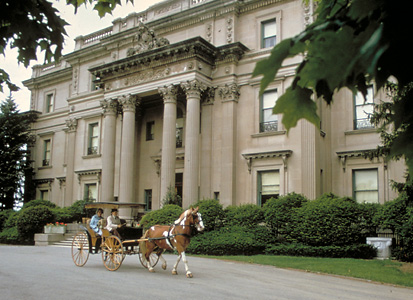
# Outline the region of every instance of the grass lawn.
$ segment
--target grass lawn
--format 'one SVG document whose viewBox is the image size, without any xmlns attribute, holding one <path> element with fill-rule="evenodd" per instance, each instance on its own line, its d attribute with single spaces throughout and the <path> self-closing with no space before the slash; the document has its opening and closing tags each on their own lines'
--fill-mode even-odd
<svg viewBox="0 0 413 300">
<path fill-rule="evenodd" d="M 341 259 L 331 258 L 299 257 L 264 255 L 256 255 L 254 256 L 208 256 L 206 257 L 219 259 L 274 266 L 280 268 L 288 268 L 308 271 L 310 272 L 331 274 L 351 277 L 391 284 L 409 287 L 413 287 L 413 263 L 404 263 L 396 261 L 386 260 L 372 260 L 350 259 L 345 258 Z"/>
</svg>

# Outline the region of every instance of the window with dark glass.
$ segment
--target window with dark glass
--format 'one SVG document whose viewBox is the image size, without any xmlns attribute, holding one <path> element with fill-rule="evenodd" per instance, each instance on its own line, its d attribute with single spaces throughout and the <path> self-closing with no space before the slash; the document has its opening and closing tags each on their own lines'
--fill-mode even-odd
<svg viewBox="0 0 413 300">
<path fill-rule="evenodd" d="M 180 148 L 183 147 L 184 126 L 184 115 L 182 109 L 181 110 L 178 106 L 177 110 L 176 129 L 176 148 Z"/>
<path fill-rule="evenodd" d="M 354 97 L 354 129 L 364 129 L 373 128 L 374 126 L 370 121 L 372 115 L 374 111 L 374 104 L 373 87 L 368 87 L 367 94 L 365 98 L 359 91 Z"/>
<path fill-rule="evenodd" d="M 261 106 L 260 127 L 260 132 L 265 132 L 278 131 L 278 115 L 273 114 L 273 107 L 274 107 L 278 97 L 277 90 L 265 91 L 261 97 L 260 106 Z"/>
<path fill-rule="evenodd" d="M 91 183 L 93 184 L 85 184 L 84 196 L 84 200 L 92 201 L 96 201 L 97 197 L 97 187 L 96 183 Z"/>
<path fill-rule="evenodd" d="M 145 205 L 145 210 L 149 211 L 152 210 L 152 189 L 145 189 L 144 192 L 144 198 L 146 206 Z"/>
<path fill-rule="evenodd" d="M 266 21 L 261 23 L 261 30 L 262 42 L 261 47 L 263 48 L 267 48 L 274 47 L 276 43 L 276 35 L 277 31 L 276 20 L 274 19 L 272 20 Z"/>
<path fill-rule="evenodd" d="M 146 125 L 146 141 L 153 140 L 154 140 L 154 128 L 155 122 L 153 121 L 149 122 L 147 122 Z"/>
</svg>

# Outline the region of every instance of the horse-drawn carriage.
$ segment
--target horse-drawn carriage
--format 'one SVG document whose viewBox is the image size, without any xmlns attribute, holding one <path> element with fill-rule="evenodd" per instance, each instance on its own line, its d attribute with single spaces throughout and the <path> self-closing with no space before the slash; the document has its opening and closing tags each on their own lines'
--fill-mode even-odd
<svg viewBox="0 0 413 300">
<path fill-rule="evenodd" d="M 176 250 L 178 253 L 178 258 L 172 270 L 172 274 L 177 274 L 177 266 L 182 257 L 185 264 L 186 274 L 187 277 L 192 277 L 192 273 L 189 271 L 185 253 L 186 248 L 189 244 L 193 226 L 199 231 L 203 231 L 204 227 L 202 219 L 198 209 L 190 208 L 181 214 L 179 218 L 171 225 L 157 225 L 153 226 L 144 233 L 142 228 L 137 228 L 130 226 L 125 227 L 121 239 L 102 228 L 102 236 L 97 235 L 88 225 L 81 225 L 82 230 L 75 235 L 72 242 L 72 258 L 75 264 L 80 267 L 85 265 L 90 254 L 94 254 L 101 253 L 103 263 L 108 270 L 113 271 L 117 270 L 121 265 L 126 255 L 133 255 L 137 254 L 142 265 L 151 272 L 155 272 L 153 268 L 158 262 L 160 258 L 163 263 L 161 268 L 166 269 L 166 262 L 162 255 L 165 250 Z M 98 202 L 85 205 L 85 208 L 94 208 L 113 209 L 126 208 L 131 210 L 143 206 L 143 204 L 135 203 L 108 203 Z"/>
<path fill-rule="evenodd" d="M 121 265 L 126 255 L 138 255 L 141 263 L 146 269 L 148 266 L 148 261 L 142 258 L 139 246 L 143 232 L 143 228 L 134 228 L 134 222 L 130 222 L 123 230 L 122 239 L 112 234 L 105 228 L 105 222 L 101 222 L 99 226 L 102 230 L 102 236 L 98 235 L 95 231 L 90 228 L 89 224 L 84 224 L 80 225 L 81 230 L 73 237 L 71 251 L 72 249 L 72 258 L 76 266 L 80 267 L 85 265 L 88 259 L 90 254 L 101 254 L 103 263 L 106 268 L 111 271 L 117 270 Z M 118 203 L 99 202 L 86 204 L 84 208 L 91 209 L 89 208 L 116 209 L 124 208 L 131 211 L 138 208 L 144 207 L 144 204 L 136 203 Z M 151 265 L 156 265 L 159 259 L 158 255 L 152 254 L 150 258 Z M 105 218 L 100 221 L 106 221 Z"/>
</svg>

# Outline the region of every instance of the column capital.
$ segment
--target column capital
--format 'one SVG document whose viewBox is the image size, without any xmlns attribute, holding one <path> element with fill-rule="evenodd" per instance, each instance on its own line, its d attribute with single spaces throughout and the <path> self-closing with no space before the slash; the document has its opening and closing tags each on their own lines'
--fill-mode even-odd
<svg viewBox="0 0 413 300">
<path fill-rule="evenodd" d="M 207 85 L 203 83 L 196 79 L 188 81 L 184 82 L 183 82 L 180 84 L 182 88 L 185 92 L 188 98 L 189 97 L 195 97 L 200 98 L 201 93 L 207 89 Z"/>
<path fill-rule="evenodd" d="M 139 98 L 137 95 L 133 95 L 129 94 L 127 95 L 123 95 L 118 98 L 118 100 L 121 105 L 124 112 L 126 111 L 135 112 L 138 104 Z"/>
<path fill-rule="evenodd" d="M 77 119 L 73 118 L 68 118 L 70 119 L 66 119 L 65 122 L 68 129 L 68 132 L 75 132 L 77 129 Z"/>
<path fill-rule="evenodd" d="M 178 86 L 172 85 L 173 84 L 158 88 L 158 92 L 162 95 L 164 102 L 165 103 L 176 103 L 178 90 Z"/>
<path fill-rule="evenodd" d="M 105 99 L 100 101 L 100 104 L 103 110 L 104 114 L 115 113 L 115 114 L 117 113 L 119 104 L 116 98 L 112 98 L 110 99 Z"/>
<path fill-rule="evenodd" d="M 238 101 L 240 94 L 240 87 L 236 83 L 232 83 L 230 84 L 225 84 L 225 86 L 221 87 L 218 88 L 219 95 L 221 96 L 223 102 L 229 101 L 233 101 L 238 102 Z"/>
</svg>

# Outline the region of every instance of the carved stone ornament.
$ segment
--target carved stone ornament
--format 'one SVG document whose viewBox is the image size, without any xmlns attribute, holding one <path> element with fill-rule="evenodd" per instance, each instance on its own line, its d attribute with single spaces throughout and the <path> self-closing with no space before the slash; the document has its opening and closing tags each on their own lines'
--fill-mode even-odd
<svg viewBox="0 0 413 300">
<path fill-rule="evenodd" d="M 178 88 L 178 86 L 172 85 L 173 84 L 166 86 L 158 88 L 158 91 L 162 96 L 164 100 L 164 103 L 170 102 L 175 103 L 177 98 Z"/>
<path fill-rule="evenodd" d="M 138 97 L 135 95 L 127 94 L 129 95 L 124 95 L 120 96 L 118 100 L 121 105 L 124 112 L 127 111 L 137 112 L 136 111 L 136 110 L 138 103 Z"/>
<path fill-rule="evenodd" d="M 127 52 L 127 56 L 131 56 L 137 54 L 150 50 L 171 44 L 166 38 L 160 37 L 156 37 L 155 33 L 151 30 L 145 25 L 141 21 L 138 26 L 136 36 L 135 34 L 135 39 L 137 43 L 136 47 L 129 48 Z"/>
<path fill-rule="evenodd" d="M 189 97 L 200 97 L 201 93 L 207 89 L 207 86 L 203 83 L 196 79 L 193 80 L 180 83 L 183 90 L 184 90 L 188 98 Z"/>
<path fill-rule="evenodd" d="M 66 125 L 67 126 L 69 131 L 76 131 L 77 127 L 77 119 L 73 118 L 70 118 L 66 120 L 65 119 Z"/>
<path fill-rule="evenodd" d="M 218 90 L 219 94 L 221 97 L 223 101 L 238 101 L 240 94 L 240 88 L 237 84 L 233 83 L 231 84 L 227 84 L 223 87 L 219 87 Z"/>
<path fill-rule="evenodd" d="M 105 99 L 100 101 L 100 104 L 103 109 L 103 111 L 105 114 L 110 113 L 116 113 L 118 110 L 118 103 L 117 99 Z"/>
</svg>

